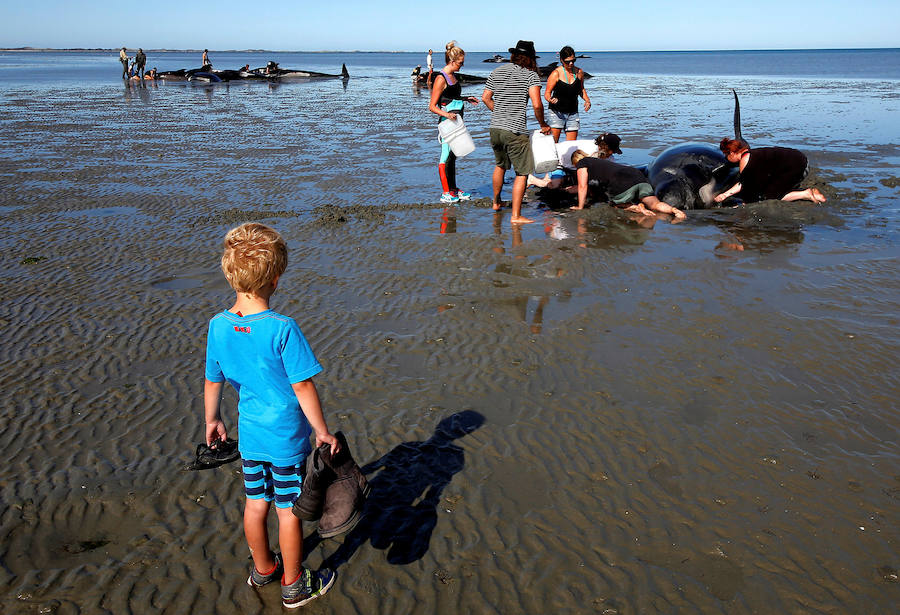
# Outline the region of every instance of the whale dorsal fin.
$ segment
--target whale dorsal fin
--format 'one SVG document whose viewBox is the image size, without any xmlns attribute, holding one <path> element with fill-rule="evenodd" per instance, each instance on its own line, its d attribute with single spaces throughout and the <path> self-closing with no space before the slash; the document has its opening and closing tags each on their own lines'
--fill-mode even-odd
<svg viewBox="0 0 900 615">
<path fill-rule="evenodd" d="M 734 112 L 734 139 L 742 139 L 739 100 L 735 90 L 732 89 L 733 94 L 735 103 Z"/>
</svg>

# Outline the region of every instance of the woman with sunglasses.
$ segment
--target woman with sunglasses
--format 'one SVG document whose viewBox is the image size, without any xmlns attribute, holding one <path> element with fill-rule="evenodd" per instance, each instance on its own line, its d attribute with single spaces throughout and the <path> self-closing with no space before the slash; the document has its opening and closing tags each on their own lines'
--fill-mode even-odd
<svg viewBox="0 0 900 615">
<path fill-rule="evenodd" d="M 478 99 L 474 97 L 462 97 L 460 84 L 455 75 L 463 66 L 466 53 L 456 45 L 456 41 L 451 41 L 447 46 L 445 56 L 447 64 L 433 79 L 429 110 L 441 117 L 438 123 L 447 119 L 454 120 L 463 114 L 464 101 L 478 105 Z M 456 181 L 455 156 L 447 143 L 441 143 L 441 154 L 438 167 L 442 188 L 441 203 L 454 203 L 471 198 L 471 194 L 457 188 Z"/>
<path fill-rule="evenodd" d="M 579 128 L 578 100 L 579 95 L 584 101 L 584 110 L 588 111 L 592 105 L 584 86 L 584 76 L 583 71 L 575 66 L 575 53 L 572 47 L 564 45 L 559 54 L 561 65 L 552 72 L 547 81 L 545 92 L 545 97 L 549 104 L 549 111 L 547 118 L 554 141 L 558 142 L 561 133 L 564 129 L 566 133 L 566 140 L 576 140 Z"/>
</svg>

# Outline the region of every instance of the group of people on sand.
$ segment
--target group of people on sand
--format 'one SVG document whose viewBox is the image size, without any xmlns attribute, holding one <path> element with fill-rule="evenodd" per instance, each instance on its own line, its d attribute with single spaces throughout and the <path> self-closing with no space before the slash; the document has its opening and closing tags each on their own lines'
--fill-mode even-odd
<svg viewBox="0 0 900 615">
<path fill-rule="evenodd" d="M 529 102 L 542 133 L 551 135 L 556 143 L 564 132 L 567 141 L 577 140 L 580 126 L 579 97 L 586 112 L 592 104 L 584 83 L 584 72 L 575 66 L 576 54 L 571 46 L 564 46 L 559 53 L 560 64 L 548 77 L 543 98 L 549 103 L 545 114 L 533 41 L 521 40 L 509 49 L 510 61 L 492 71 L 486 82 L 481 100 L 491 112 L 490 139 L 495 161 L 492 177 L 492 208 L 496 211 L 504 207 L 501 194 L 506 171 L 512 168 L 515 174 L 511 199 L 511 223 L 524 224 L 534 222 L 520 213 L 527 186 L 564 189 L 577 196 L 576 210 L 584 209 L 590 201 L 604 201 L 624 209 L 645 215 L 668 214 L 681 221 L 686 217 L 684 212 L 658 199 L 647 177 L 641 169 L 610 160 L 614 153 L 621 154 L 619 136 L 606 132 L 595 140 L 597 151 L 589 153 L 579 148 L 571 154 L 571 169 L 565 169 L 555 177 L 538 178 L 533 175 L 534 161 L 526 120 Z M 723 139 L 720 147 L 729 163 L 739 165 L 738 182 L 714 199 L 719 204 L 732 195 L 750 203 L 765 199 L 803 200 L 821 203 L 826 199 L 817 188 L 797 190 L 808 169 L 806 156 L 797 150 L 781 147 L 751 148 L 744 140 Z M 451 40 L 445 50 L 445 67 L 435 74 L 431 86 L 429 110 L 439 116 L 438 123 L 462 117 L 466 101 L 477 106 L 479 99 L 463 95 L 456 74 L 464 66 L 465 52 Z M 456 158 L 448 144 L 442 141 L 438 169 L 442 188 L 441 203 L 454 203 L 471 199 L 471 194 L 456 185 Z"/>
<path fill-rule="evenodd" d="M 336 456 L 342 449 L 341 440 L 330 431 L 313 378 L 323 369 L 294 319 L 270 309 L 270 300 L 278 288 L 288 263 L 287 243 L 273 228 L 249 222 L 227 232 L 219 265 L 234 294 L 233 306 L 214 315 L 209 322 L 206 351 L 203 412 L 206 445 L 214 450 L 227 441 L 229 431 L 221 411 L 223 390 L 229 382 L 238 393 L 239 448 L 246 499 L 242 525 L 251 556 L 247 584 L 253 589 L 279 583 L 283 607 L 298 608 L 326 594 L 335 584 L 336 572 L 325 564 L 316 571 L 303 566 L 303 525 L 293 508 L 303 488 L 303 474 L 311 452 L 310 439 Z M 465 53 L 453 41 L 446 46 L 446 65 L 435 78 L 429 108 L 445 122 L 462 114 L 465 103 L 484 103 L 492 113 L 490 139 L 495 158 L 492 205 L 498 210 L 505 171 L 513 167 L 513 224 L 532 222 L 521 215 L 522 198 L 534 165 L 525 122 L 527 103 L 531 103 L 542 134 L 552 134 L 554 126 L 572 142 L 578 137 L 577 108 L 572 110 L 571 99 L 583 98 L 585 110 L 591 106 L 570 47 L 561 49 L 562 69 L 548 84 L 546 100 L 553 105 L 545 118 L 533 43 L 521 40 L 510 51 L 513 60 L 490 73 L 481 99 L 463 95 L 454 74 L 464 65 Z M 657 199 L 641 170 L 609 160 L 621 152 L 619 136 L 607 132 L 594 139 L 595 154 L 577 147 L 569 157 L 575 178 L 576 209 L 586 208 L 590 184 L 595 181 L 608 201 L 633 210 L 685 216 Z M 744 141 L 725 139 L 720 145 L 731 163 L 740 165 L 740 182 L 722 194 L 726 197 L 736 194 L 766 198 L 825 200 L 817 190 L 792 191 L 797 169 L 805 168 L 806 157 L 785 148 L 761 148 L 752 152 Z M 440 174 L 444 194 L 451 203 L 471 197 L 456 185 L 454 154 L 442 143 Z M 270 542 L 268 516 L 273 505 L 277 514 L 278 554 Z"/>
<path fill-rule="evenodd" d="M 140 47 L 133 57 L 128 56 L 127 48 L 123 46 L 119 53 L 119 58 L 123 68 L 122 78 L 127 81 L 134 80 L 138 81 L 147 80 L 153 80 L 157 79 L 158 73 L 157 68 L 153 67 L 150 71 L 145 72 L 145 69 L 147 60 L 146 55 Z M 212 69 L 212 65 L 209 60 L 208 49 L 204 49 L 202 55 L 201 63 L 204 70 L 208 70 Z"/>
<path fill-rule="evenodd" d="M 142 80 L 146 79 L 151 80 L 156 79 L 157 71 L 155 67 L 149 71 L 145 72 L 147 58 L 141 47 L 139 48 L 134 57 L 128 56 L 126 47 L 122 47 L 119 53 L 119 58 L 123 68 L 122 76 L 123 80 Z"/>
</svg>

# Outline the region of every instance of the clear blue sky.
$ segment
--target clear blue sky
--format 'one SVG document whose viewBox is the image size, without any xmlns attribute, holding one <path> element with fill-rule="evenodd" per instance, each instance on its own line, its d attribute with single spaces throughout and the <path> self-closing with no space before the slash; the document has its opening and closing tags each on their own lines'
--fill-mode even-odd
<svg viewBox="0 0 900 615">
<path fill-rule="evenodd" d="M 438 2 L 408 1 L 268 1 L 264 2 L 143 0 L 4 0 L 0 13 L 0 47 L 130 47 L 187 49 L 356 50 L 418 51 L 438 47 L 455 38 L 465 50 L 503 52 L 520 38 L 534 40 L 538 50 L 556 50 L 565 43 L 579 50 L 663 50 L 900 47 L 900 2 L 894 0 L 734 0 L 730 2 L 702 0 L 532 1 L 445 0 Z"/>
</svg>

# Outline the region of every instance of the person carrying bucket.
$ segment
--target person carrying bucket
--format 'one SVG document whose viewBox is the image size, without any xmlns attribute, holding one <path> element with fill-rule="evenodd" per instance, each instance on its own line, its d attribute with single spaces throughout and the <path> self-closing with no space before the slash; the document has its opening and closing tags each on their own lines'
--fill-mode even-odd
<svg viewBox="0 0 900 615">
<path fill-rule="evenodd" d="M 474 97 L 462 97 L 461 86 L 455 76 L 464 64 L 465 52 L 452 41 L 447 44 L 446 56 L 448 64 L 435 76 L 430 99 L 429 110 L 439 116 L 438 124 L 446 120 L 456 121 L 458 117 L 462 117 L 465 101 L 478 105 L 478 99 Z M 441 153 L 438 167 L 442 188 L 441 203 L 454 203 L 471 198 L 471 194 L 458 188 L 456 184 L 456 157 L 447 141 L 441 138 Z"/>
<path fill-rule="evenodd" d="M 490 128 L 491 145 L 494 153 L 495 165 L 492 175 L 492 210 L 499 211 L 503 205 L 500 198 L 506 169 L 513 168 L 516 176 L 513 182 L 511 203 L 512 211 L 510 219 L 511 224 L 527 224 L 535 221 L 521 215 L 521 209 L 528 177 L 534 170 L 535 164 L 526 124 L 526 109 L 529 101 L 542 134 L 550 134 L 551 128 L 545 121 L 543 105 L 541 101 L 541 83 L 536 62 L 536 54 L 533 41 L 519 40 L 515 48 L 510 48 L 510 62 L 492 71 L 485 84 L 482 100 L 492 113 Z"/>
</svg>

